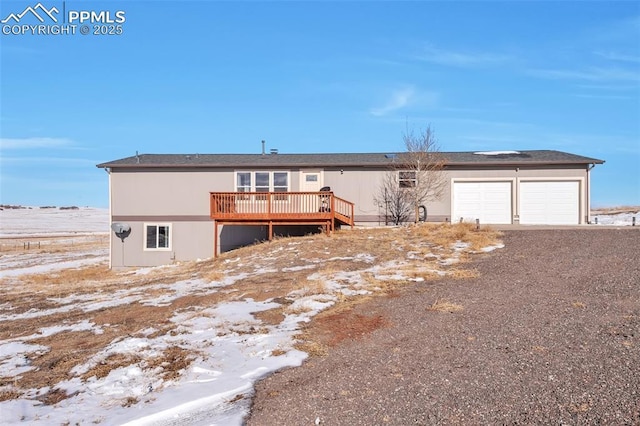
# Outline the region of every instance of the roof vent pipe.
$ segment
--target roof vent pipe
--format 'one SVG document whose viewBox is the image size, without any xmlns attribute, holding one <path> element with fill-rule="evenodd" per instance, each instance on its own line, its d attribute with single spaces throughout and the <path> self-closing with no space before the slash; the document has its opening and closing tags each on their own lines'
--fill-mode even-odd
<svg viewBox="0 0 640 426">
<path fill-rule="evenodd" d="M 262 155 L 265 155 L 265 142 L 266 141 L 262 140 Z"/>
<path fill-rule="evenodd" d="M 278 149 L 272 149 L 274 148 L 270 149 L 270 154 L 278 154 Z"/>
</svg>

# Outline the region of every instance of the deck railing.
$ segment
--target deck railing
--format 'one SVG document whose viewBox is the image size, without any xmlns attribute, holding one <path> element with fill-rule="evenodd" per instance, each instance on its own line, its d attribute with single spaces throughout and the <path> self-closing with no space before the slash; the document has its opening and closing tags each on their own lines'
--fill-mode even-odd
<svg viewBox="0 0 640 426">
<path fill-rule="evenodd" d="M 288 221 L 337 220 L 345 224 L 353 226 L 354 204 L 338 197 L 328 190 L 320 192 L 210 192 L 211 218 L 215 220 L 228 221 Z"/>
</svg>

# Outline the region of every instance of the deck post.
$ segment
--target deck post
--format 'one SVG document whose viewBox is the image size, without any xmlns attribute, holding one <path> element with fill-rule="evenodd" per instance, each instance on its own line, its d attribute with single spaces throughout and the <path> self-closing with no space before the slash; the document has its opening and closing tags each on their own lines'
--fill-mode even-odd
<svg viewBox="0 0 640 426">
<path fill-rule="evenodd" d="M 214 220 L 214 258 L 217 258 L 218 254 L 218 221 L 216 220 Z"/>
<path fill-rule="evenodd" d="M 331 195 L 331 231 L 332 233 L 335 229 L 335 197 L 333 193 Z"/>
<path fill-rule="evenodd" d="M 220 230 L 225 224 L 236 225 L 258 225 L 268 227 L 268 241 L 274 240 L 274 226 L 281 225 L 301 226 L 316 225 L 323 227 L 327 235 L 331 235 L 337 224 L 349 224 L 353 227 L 354 204 L 342 199 L 338 199 L 332 191 L 320 191 L 318 192 L 248 192 L 239 193 L 221 192 L 210 192 L 210 216 L 214 223 L 214 258 L 221 254 L 221 241 Z M 316 201 L 318 196 L 323 202 L 319 210 Z M 281 204 L 280 200 L 286 201 Z"/>
</svg>

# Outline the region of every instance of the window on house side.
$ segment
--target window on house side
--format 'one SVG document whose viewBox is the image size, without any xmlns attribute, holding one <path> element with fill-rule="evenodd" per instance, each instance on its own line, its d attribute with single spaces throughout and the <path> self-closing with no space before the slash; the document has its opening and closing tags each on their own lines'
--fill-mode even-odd
<svg viewBox="0 0 640 426">
<path fill-rule="evenodd" d="M 270 186 L 270 172 L 255 172 L 255 192 L 269 192 Z"/>
<path fill-rule="evenodd" d="M 273 192 L 288 192 L 288 173 L 284 172 L 273 172 Z"/>
<path fill-rule="evenodd" d="M 236 172 L 236 192 L 289 192 L 289 172 Z"/>
<path fill-rule="evenodd" d="M 147 224 L 145 227 L 145 249 L 150 250 L 169 250 L 171 247 L 171 239 L 170 224 Z"/>
<path fill-rule="evenodd" d="M 411 188 L 415 187 L 417 182 L 416 175 L 416 171 L 399 171 L 398 181 L 400 188 Z"/>
<path fill-rule="evenodd" d="M 273 172 L 273 192 L 288 192 L 288 172 Z M 287 195 L 275 195 L 275 199 L 279 201 L 287 201 Z"/>
<path fill-rule="evenodd" d="M 237 188 L 237 192 L 251 192 L 252 183 L 251 180 L 251 173 L 249 172 L 240 172 L 238 173 L 237 174 L 237 182 L 236 184 Z"/>
</svg>

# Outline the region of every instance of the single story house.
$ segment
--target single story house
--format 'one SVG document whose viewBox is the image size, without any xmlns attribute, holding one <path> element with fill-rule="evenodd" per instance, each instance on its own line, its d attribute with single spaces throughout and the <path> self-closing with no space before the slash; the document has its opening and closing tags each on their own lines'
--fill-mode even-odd
<svg viewBox="0 0 640 426">
<path fill-rule="evenodd" d="M 141 154 L 96 165 L 107 171 L 109 176 L 110 215 L 114 232 L 111 239 L 111 267 L 154 266 L 177 261 L 211 257 L 234 248 L 268 238 L 274 234 L 308 233 L 310 227 L 324 226 L 328 233 L 337 225 L 380 225 L 385 223 L 385 212 L 374 200 L 385 175 L 391 170 L 403 173 L 398 163 L 401 153 L 285 154 L 263 150 L 263 154 Z M 590 207 L 590 170 L 602 160 L 551 150 L 525 151 L 443 152 L 446 187 L 441 199 L 426 203 L 427 221 L 479 221 L 483 224 L 576 225 L 588 223 Z"/>
</svg>

